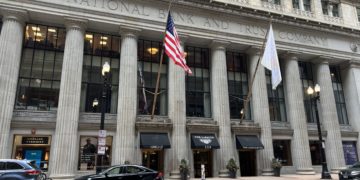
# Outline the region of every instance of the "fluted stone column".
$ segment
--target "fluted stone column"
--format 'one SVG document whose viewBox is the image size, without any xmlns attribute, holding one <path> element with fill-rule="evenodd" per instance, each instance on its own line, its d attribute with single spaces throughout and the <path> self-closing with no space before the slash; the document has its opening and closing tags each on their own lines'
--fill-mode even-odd
<svg viewBox="0 0 360 180">
<path fill-rule="evenodd" d="M 117 119 L 116 132 L 114 144 L 115 148 L 114 149 L 112 164 L 122 164 L 126 161 L 129 161 L 131 163 L 135 163 L 136 148 L 135 150 L 136 142 L 135 125 L 137 110 L 136 106 L 137 104 L 137 64 L 138 60 L 137 51 L 137 36 L 140 31 L 139 29 L 133 29 L 125 27 L 121 27 L 120 31 L 122 40 L 121 44 L 120 59 L 119 86 L 118 104 Z"/>
<path fill-rule="evenodd" d="M 185 91 L 186 93 L 185 84 L 185 71 L 181 67 L 177 65 L 169 58 L 169 71 L 168 80 L 169 90 L 168 94 L 169 98 L 169 117 L 172 121 L 173 125 L 171 144 L 171 148 L 168 150 L 170 157 L 169 169 L 171 169 L 170 178 L 175 178 L 179 179 L 180 175 L 179 166 L 182 159 L 189 161 L 188 156 L 188 150 L 185 145 L 187 144 L 186 139 L 187 136 L 186 131 L 186 102 Z M 181 44 L 184 48 L 184 42 L 186 39 L 186 37 L 180 37 L 181 41 Z"/>
<path fill-rule="evenodd" d="M 264 146 L 264 150 L 257 150 L 257 156 L 258 166 L 262 172 L 262 175 L 272 175 L 271 161 L 274 156 L 273 150 L 272 135 L 270 118 L 269 109 L 266 80 L 265 71 L 264 67 L 260 63 L 255 78 L 255 80 L 252 89 L 252 94 L 251 98 L 252 106 L 252 112 L 253 118 L 255 123 L 259 123 L 261 130 L 260 139 Z M 249 83 L 255 71 L 256 66 L 259 56 L 259 49 L 252 48 L 248 51 L 250 68 L 250 76 Z"/>
<path fill-rule="evenodd" d="M 220 149 L 216 150 L 217 164 L 218 169 L 219 167 L 219 177 L 228 177 L 228 172 L 226 168 L 227 162 L 232 158 L 234 158 L 234 152 L 232 139 L 231 135 L 231 131 L 230 112 L 229 105 L 228 82 L 227 77 L 226 54 L 226 46 L 230 43 L 214 40 L 211 45 L 211 94 L 213 118 L 219 125 L 219 132 L 218 137 L 220 145 Z"/>
<path fill-rule="evenodd" d="M 0 158 L 10 158 L 11 147 L 11 143 L 9 141 L 11 119 L 12 119 L 14 105 L 15 101 L 19 69 L 21 57 L 23 37 L 24 37 L 24 28 L 25 18 L 28 12 L 24 11 L 20 11 L 1 8 L 0 12 L 2 12 L 3 18 L 3 24 L 1 33 L 0 38 Z"/>
<path fill-rule="evenodd" d="M 360 106 L 360 63 L 351 62 L 347 67 L 343 69 L 341 74 L 343 84 L 345 100 L 346 104 L 348 118 L 352 128 L 354 128 L 355 131 L 360 132 L 360 118 L 359 120 L 360 114 L 359 108 Z M 360 138 L 358 138 L 356 147 L 360 147 Z M 360 154 L 360 148 L 357 148 L 357 153 Z"/>
<path fill-rule="evenodd" d="M 85 20 L 74 19 L 66 18 L 65 23 L 67 32 L 66 37 L 63 61 L 62 68 L 60 88 L 58 109 L 57 111 L 56 126 L 53 144 L 52 142 L 51 153 L 50 174 L 53 179 L 62 179 L 66 178 L 71 179 L 74 177 L 77 166 L 77 156 L 78 150 L 77 148 L 78 142 L 76 141 L 78 136 L 78 126 L 80 103 L 81 85 L 83 61 L 84 35 L 85 28 L 87 21 Z"/>
<path fill-rule="evenodd" d="M 298 60 L 295 54 L 287 54 L 285 57 L 286 61 L 285 62 L 284 69 L 285 71 L 284 82 L 286 93 L 286 98 L 287 116 L 290 122 L 291 126 L 294 131 L 293 138 L 291 142 L 292 158 L 297 174 L 315 174 L 314 170 L 312 167 L 312 165 L 309 144 L 306 115 L 304 106 L 303 95 L 303 89 L 300 77 L 299 69 L 298 64 Z"/>
<path fill-rule="evenodd" d="M 345 162 L 342 143 L 340 128 L 338 120 L 336 105 L 332 84 L 329 66 L 328 62 L 324 62 L 317 65 L 315 70 L 317 81 L 321 88 L 320 94 L 320 98 L 319 115 L 321 120 L 322 126 L 327 132 L 327 136 L 325 142 L 325 150 L 327 162 L 329 166 L 329 170 L 334 171 L 338 170 L 341 168 L 345 167 Z"/>
</svg>

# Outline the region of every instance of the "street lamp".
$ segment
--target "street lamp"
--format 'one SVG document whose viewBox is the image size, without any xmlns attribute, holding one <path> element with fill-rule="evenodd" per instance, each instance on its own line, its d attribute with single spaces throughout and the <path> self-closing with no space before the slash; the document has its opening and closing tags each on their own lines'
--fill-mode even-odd
<svg viewBox="0 0 360 180">
<path fill-rule="evenodd" d="M 106 109 L 107 101 L 107 95 L 108 89 L 110 86 L 109 82 L 110 72 L 110 66 L 108 62 L 105 62 L 102 68 L 102 75 L 104 80 L 102 92 L 101 103 L 102 101 L 101 108 L 101 118 L 99 135 L 98 146 L 98 152 L 96 173 L 98 173 L 102 171 L 103 167 L 103 157 L 105 153 L 106 137 L 106 132 L 102 130 L 104 130 L 104 122 Z M 97 105 L 98 103 L 96 98 L 96 102 L 94 99 L 93 105 L 95 104 Z M 100 140 L 103 139 L 103 141 Z"/>
<path fill-rule="evenodd" d="M 317 104 L 320 100 L 320 87 L 317 83 L 313 89 L 311 86 L 308 87 L 307 92 L 310 97 L 310 99 L 313 103 L 314 101 L 316 119 L 318 134 L 319 140 L 319 144 L 321 148 L 321 153 L 322 169 L 321 179 L 332 179 L 330 174 L 328 170 L 325 153 L 324 147 L 325 147 L 322 137 L 322 134 L 320 124 L 320 120 L 319 118 Z M 315 95 L 314 93 L 314 89 L 315 89 Z"/>
</svg>

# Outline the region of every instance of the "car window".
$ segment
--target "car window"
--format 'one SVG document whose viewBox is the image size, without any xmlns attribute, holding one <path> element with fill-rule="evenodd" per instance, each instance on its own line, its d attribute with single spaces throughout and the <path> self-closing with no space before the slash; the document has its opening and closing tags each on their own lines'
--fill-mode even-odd
<svg viewBox="0 0 360 180">
<path fill-rule="evenodd" d="M 109 175 L 119 174 L 120 170 L 120 168 L 118 167 L 116 167 L 112 169 L 107 172 L 108 176 Z"/>
<path fill-rule="evenodd" d="M 144 171 L 140 168 L 133 166 L 128 166 L 126 170 L 127 170 L 127 173 L 136 173 Z"/>
<path fill-rule="evenodd" d="M 0 170 L 5 170 L 5 162 L 0 162 Z"/>
<path fill-rule="evenodd" d="M 126 172 L 126 167 L 120 167 L 120 174 L 125 174 Z"/>
<path fill-rule="evenodd" d="M 352 168 L 360 168 L 360 163 L 357 163 L 353 165 Z"/>
<path fill-rule="evenodd" d="M 33 168 L 36 169 L 38 169 L 37 165 L 32 162 L 28 162 L 27 164 Z"/>
<path fill-rule="evenodd" d="M 13 162 L 7 162 L 7 169 L 10 170 L 8 169 L 12 170 L 23 169 L 23 167 L 17 163 Z"/>
</svg>

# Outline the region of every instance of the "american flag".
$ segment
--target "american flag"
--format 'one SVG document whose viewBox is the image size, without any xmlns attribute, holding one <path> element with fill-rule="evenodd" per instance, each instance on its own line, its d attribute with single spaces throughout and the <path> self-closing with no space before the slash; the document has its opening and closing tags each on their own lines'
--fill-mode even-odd
<svg viewBox="0 0 360 180">
<path fill-rule="evenodd" d="M 181 47 L 179 38 L 175 28 L 175 25 L 171 15 L 169 11 L 167 22 L 165 40 L 164 39 L 165 45 L 165 53 L 166 53 L 168 57 L 172 59 L 176 65 L 178 65 L 184 69 L 188 74 L 192 74 L 192 72 L 188 66 L 186 64 L 185 55 Z"/>
</svg>

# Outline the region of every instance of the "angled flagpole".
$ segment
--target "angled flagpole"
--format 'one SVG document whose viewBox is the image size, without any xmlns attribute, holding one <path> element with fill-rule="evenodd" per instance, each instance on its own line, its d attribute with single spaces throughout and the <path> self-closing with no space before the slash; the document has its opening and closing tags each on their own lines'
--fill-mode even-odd
<svg viewBox="0 0 360 180">
<path fill-rule="evenodd" d="M 240 114 L 241 114 L 240 125 L 244 119 L 246 113 L 248 109 L 247 107 L 249 102 L 252 95 L 252 90 L 254 82 L 257 72 L 260 62 L 260 61 L 262 57 L 264 52 L 265 46 L 268 36 L 268 35 L 270 28 L 268 28 L 268 29 L 265 36 L 262 46 L 260 50 L 261 52 L 259 58 L 258 58 L 255 70 L 251 80 L 249 90 L 244 102 L 244 107 L 245 108 L 241 109 Z M 272 16 L 269 23 L 269 27 L 271 26 L 272 22 Z M 243 110 L 242 114 L 241 112 Z"/>
<path fill-rule="evenodd" d="M 151 120 L 153 120 L 155 109 L 157 99 L 159 84 L 161 74 L 161 70 L 163 61 L 164 49 L 164 44 L 163 42 L 161 53 L 160 62 L 157 75 L 157 79 L 156 86 L 155 90 L 153 103 L 152 107 Z M 168 8 L 167 14 L 169 14 L 172 3 L 175 0 L 170 0 L 170 2 Z M 166 30 L 167 26 L 165 26 L 164 34 L 164 38 L 166 35 Z M 166 23 L 167 25 L 167 21 L 168 15 L 166 19 Z"/>
</svg>

